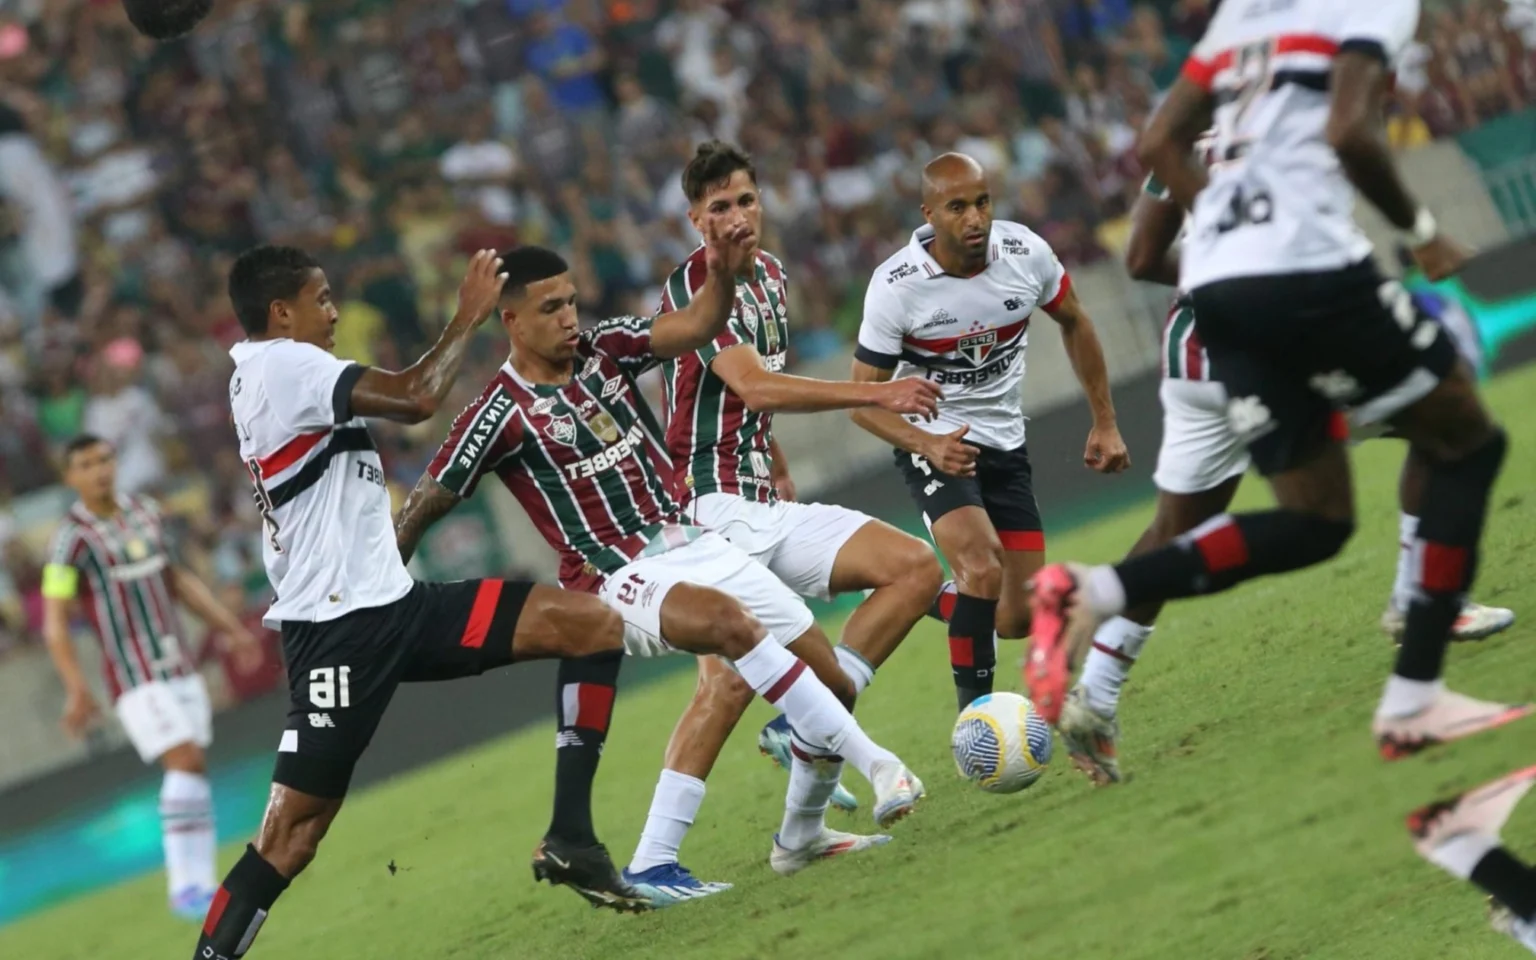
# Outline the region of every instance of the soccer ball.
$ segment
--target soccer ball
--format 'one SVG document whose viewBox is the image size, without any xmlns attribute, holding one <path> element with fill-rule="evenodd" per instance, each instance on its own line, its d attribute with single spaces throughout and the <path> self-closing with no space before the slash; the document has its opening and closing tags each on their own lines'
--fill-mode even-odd
<svg viewBox="0 0 1536 960">
<path fill-rule="evenodd" d="M 1053 744 L 1050 727 L 1025 696 L 1007 692 L 981 696 L 966 707 L 958 717 L 952 734 L 952 751 L 960 774 L 987 792 L 1006 794 L 1015 793 L 1032 785 L 1041 777 L 1051 757 Z"/>
</svg>

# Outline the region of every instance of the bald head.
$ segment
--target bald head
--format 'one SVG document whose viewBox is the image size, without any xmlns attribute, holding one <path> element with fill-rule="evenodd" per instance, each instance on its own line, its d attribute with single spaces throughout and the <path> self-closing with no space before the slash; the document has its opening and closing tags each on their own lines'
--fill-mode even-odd
<svg viewBox="0 0 1536 960">
<path fill-rule="evenodd" d="M 963 192 L 978 187 L 984 192 L 986 188 L 986 175 L 982 166 L 971 156 L 955 152 L 941 154 L 924 167 L 922 174 L 922 199 L 925 206 L 936 207 L 943 203 L 942 197 L 958 188 Z"/>
<path fill-rule="evenodd" d="M 963 276 L 969 276 L 984 269 L 992 223 L 992 206 L 985 171 L 973 157 L 959 153 L 946 153 L 930 161 L 923 169 L 922 184 L 923 213 L 935 232 L 933 251 L 936 258 L 946 271 Z"/>
</svg>

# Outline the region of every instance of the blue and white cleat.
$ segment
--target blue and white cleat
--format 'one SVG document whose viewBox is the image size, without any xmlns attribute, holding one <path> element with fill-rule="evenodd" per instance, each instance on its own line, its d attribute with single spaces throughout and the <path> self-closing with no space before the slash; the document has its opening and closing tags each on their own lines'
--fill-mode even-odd
<svg viewBox="0 0 1536 960">
<path fill-rule="evenodd" d="M 700 899 L 724 892 L 734 888 L 731 883 L 699 881 L 689 870 L 675 862 L 656 866 L 637 873 L 625 868 L 621 876 L 637 893 L 657 909 L 692 900 Z"/>
<path fill-rule="evenodd" d="M 200 924 L 205 920 L 216 893 L 216 890 L 194 887 L 185 887 L 172 896 L 170 903 L 172 913 L 177 917 L 186 921 Z"/>
<path fill-rule="evenodd" d="M 874 818 L 879 827 L 886 828 L 909 815 L 926 792 L 922 782 L 898 760 L 877 762 L 870 780 L 876 795 Z"/>
<path fill-rule="evenodd" d="M 775 833 L 770 863 L 773 870 L 783 876 L 790 876 L 819 861 L 858 852 L 887 844 L 893 839 L 887 834 L 859 835 L 837 831 L 824 827 L 820 836 L 805 847 L 793 850 L 783 846 Z"/>
<path fill-rule="evenodd" d="M 792 765 L 789 722 L 781 713 L 763 727 L 758 738 L 760 752 L 774 761 L 777 766 L 787 771 Z M 839 782 L 830 799 L 831 805 L 841 810 L 850 812 L 857 809 L 858 801 L 854 795 Z"/>
</svg>

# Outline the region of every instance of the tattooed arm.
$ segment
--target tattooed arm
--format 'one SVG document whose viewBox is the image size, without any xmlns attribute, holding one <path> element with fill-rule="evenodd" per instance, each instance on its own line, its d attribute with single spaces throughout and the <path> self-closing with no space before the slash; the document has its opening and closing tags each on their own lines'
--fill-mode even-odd
<svg viewBox="0 0 1536 960">
<path fill-rule="evenodd" d="M 409 563 L 422 538 L 430 527 L 457 506 L 461 498 L 428 474 L 424 474 L 411 493 L 394 522 L 402 562 Z"/>
</svg>

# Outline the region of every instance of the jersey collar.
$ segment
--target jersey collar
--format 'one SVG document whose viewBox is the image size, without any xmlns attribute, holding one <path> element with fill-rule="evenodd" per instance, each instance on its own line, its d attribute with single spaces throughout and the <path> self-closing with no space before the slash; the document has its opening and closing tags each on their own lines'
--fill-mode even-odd
<svg viewBox="0 0 1536 960">
<path fill-rule="evenodd" d="M 929 252 L 928 245 L 937 234 L 931 225 L 925 223 L 914 231 L 909 246 L 913 258 L 929 280 L 950 276 Z M 999 251 L 996 239 L 996 225 L 995 220 L 989 235 L 987 265 L 999 259 Z"/>
</svg>

